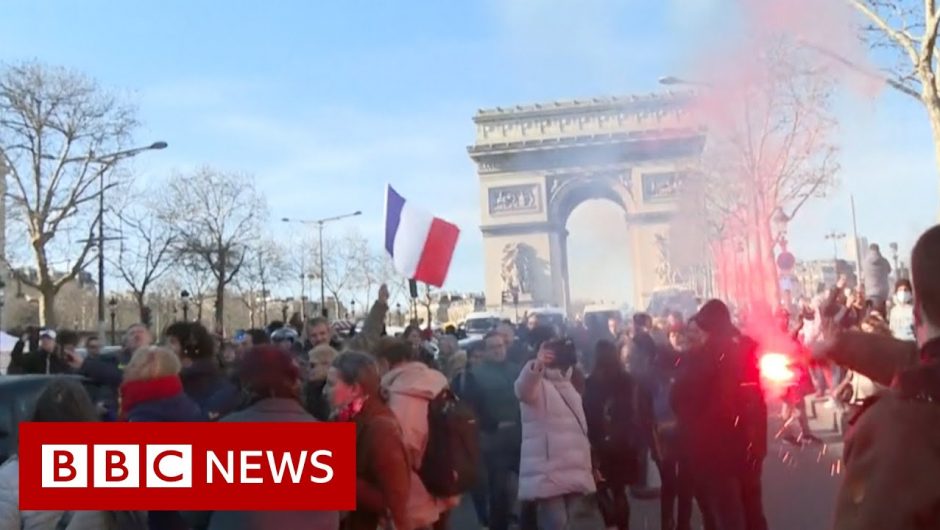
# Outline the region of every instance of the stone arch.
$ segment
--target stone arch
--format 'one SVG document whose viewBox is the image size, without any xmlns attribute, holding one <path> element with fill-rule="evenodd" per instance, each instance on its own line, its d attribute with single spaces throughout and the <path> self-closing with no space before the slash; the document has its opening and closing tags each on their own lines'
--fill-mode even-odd
<svg viewBox="0 0 940 530">
<path fill-rule="evenodd" d="M 484 236 L 485 292 L 487 309 L 513 314 L 513 306 L 505 307 L 507 298 L 523 308 L 550 305 L 569 307 L 566 224 L 574 208 L 588 199 L 608 199 L 623 208 L 629 235 L 630 254 L 634 265 L 634 306 L 644 307 L 647 295 L 659 286 L 656 271 L 660 264 L 657 240 L 668 231 L 669 219 L 676 208 L 676 189 L 681 180 L 680 173 L 698 158 L 705 140 L 702 130 L 686 121 L 684 111 L 687 100 L 680 94 L 656 94 L 649 96 L 633 96 L 550 103 L 480 111 L 474 118 L 477 130 L 476 143 L 467 150 L 476 163 L 481 185 L 481 230 Z M 523 252 L 527 276 L 518 278 L 518 271 L 503 271 L 508 249 Z M 507 296 L 507 291 L 516 291 L 515 284 L 526 285 L 520 297 Z"/>
</svg>

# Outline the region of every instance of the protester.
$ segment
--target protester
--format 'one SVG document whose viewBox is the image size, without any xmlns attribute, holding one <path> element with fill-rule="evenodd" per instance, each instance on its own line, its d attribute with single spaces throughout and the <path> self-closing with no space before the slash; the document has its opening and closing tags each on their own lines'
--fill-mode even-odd
<svg viewBox="0 0 940 530">
<path fill-rule="evenodd" d="M 397 530 L 409 530 L 407 508 L 410 490 L 411 468 L 407 451 L 402 440 L 402 431 L 394 414 L 381 399 L 380 380 L 377 363 L 367 354 L 348 350 L 337 357 L 328 371 L 328 393 L 336 420 L 356 422 L 356 436 L 357 509 L 346 517 L 342 524 L 343 530 L 375 530 L 383 521 L 392 522 Z"/>
<path fill-rule="evenodd" d="M 73 369 L 57 343 L 57 333 L 50 329 L 45 329 L 39 332 L 38 349 L 34 351 L 23 352 L 26 341 L 20 341 L 17 348 L 11 354 L 11 360 L 8 372 L 12 374 L 54 374 L 71 373 Z M 74 346 L 71 351 L 74 357 Z"/>
<path fill-rule="evenodd" d="M 313 422 L 318 421 L 305 411 L 300 402 L 300 373 L 291 354 L 273 346 L 263 345 L 252 349 L 241 361 L 238 372 L 240 382 L 249 397 L 247 408 L 222 418 L 220 422 Z M 335 530 L 339 528 L 339 514 L 334 511 L 217 511 L 213 512 L 184 512 L 184 517 L 194 528 L 209 530 L 256 530 L 283 529 Z"/>
<path fill-rule="evenodd" d="M 915 340 L 914 330 L 915 326 L 914 317 L 913 295 L 911 283 L 908 279 L 901 279 L 896 282 L 894 300 L 894 304 L 891 309 L 889 319 L 891 332 L 894 337 L 903 340 Z"/>
<path fill-rule="evenodd" d="M 215 353 L 215 342 L 212 336 L 202 324 L 197 322 L 178 322 L 169 326 L 165 332 L 168 345 L 180 359 L 183 366 L 180 376 L 186 394 L 196 402 L 202 410 L 214 417 L 228 413 L 238 405 L 239 399 L 238 390 L 224 374 Z"/>
<path fill-rule="evenodd" d="M 459 344 L 457 338 L 452 335 L 446 334 L 438 338 L 438 356 L 437 363 L 444 374 L 449 380 L 456 374 L 456 370 L 453 364 L 454 357 L 459 350 Z"/>
<path fill-rule="evenodd" d="M 433 354 L 425 347 L 421 329 L 416 325 L 412 324 L 405 328 L 401 338 L 406 341 L 410 346 L 412 350 L 412 354 L 413 358 L 423 363 L 432 368 L 439 368 Z"/>
<path fill-rule="evenodd" d="M 330 411 L 330 405 L 329 400 L 325 393 L 329 368 L 339 353 L 328 344 L 324 343 L 313 348 L 308 354 L 310 367 L 307 380 L 303 386 L 303 397 L 305 409 L 318 420 L 325 421 L 329 419 Z"/>
<path fill-rule="evenodd" d="M 870 303 L 872 308 L 880 313 L 883 317 L 887 317 L 886 304 L 889 293 L 889 276 L 892 270 L 889 262 L 881 255 L 879 245 L 871 244 L 862 268 L 863 282 L 864 289 L 868 296 L 863 300 Z"/>
<path fill-rule="evenodd" d="M 149 346 L 153 343 L 153 336 L 145 325 L 138 323 L 129 327 L 126 331 L 122 350 L 114 357 L 109 356 L 89 357 L 82 359 L 76 355 L 68 358 L 69 364 L 80 373 L 97 383 L 107 385 L 115 389 L 122 383 L 122 371 L 133 355 L 138 349 Z"/>
<path fill-rule="evenodd" d="M 474 394 L 476 387 L 474 376 L 475 367 L 483 362 L 484 348 L 484 343 L 477 343 L 469 348 L 467 352 L 458 353 L 456 360 L 463 354 L 465 362 L 464 366 L 459 369 L 451 381 L 451 388 L 459 398 L 473 405 L 471 398 Z M 477 484 L 471 491 L 472 500 L 479 525 L 483 527 L 489 527 L 488 484 L 485 462 L 481 461 L 479 467 Z"/>
<path fill-rule="evenodd" d="M 629 529 L 630 509 L 625 487 L 635 481 L 637 470 L 637 420 L 635 416 L 635 383 L 621 363 L 616 345 L 609 341 L 600 341 L 597 345 L 593 371 L 586 382 L 583 403 L 589 438 L 596 468 L 595 476 L 599 504 L 607 526 L 625 530 Z"/>
<path fill-rule="evenodd" d="M 0 466 L 0 530 L 144 530 L 148 528 L 146 514 L 141 512 L 63 511 L 19 511 L 19 461 L 15 454 Z M 98 420 L 94 406 L 80 383 L 69 378 L 57 378 L 48 383 L 37 399 L 30 421 L 37 422 L 92 422 Z"/>
<path fill-rule="evenodd" d="M 494 331 L 484 336 L 484 348 L 483 361 L 471 369 L 473 385 L 465 385 L 464 394 L 476 412 L 480 422 L 482 455 L 486 465 L 487 487 L 489 495 L 489 530 L 507 530 L 510 521 L 512 494 L 510 487 L 512 475 L 518 472 L 521 441 L 521 425 L 519 401 L 514 390 L 514 383 L 519 373 L 518 367 L 507 361 L 507 350 L 504 335 Z"/>
<path fill-rule="evenodd" d="M 101 342 L 98 336 L 93 335 L 86 338 L 84 344 L 85 349 L 87 357 L 96 358 L 101 355 L 102 347 Z"/>
<path fill-rule="evenodd" d="M 381 379 L 381 388 L 388 401 L 388 406 L 395 415 L 401 427 L 404 445 L 408 452 L 412 468 L 407 509 L 409 520 L 409 528 L 443 530 L 447 528 L 448 511 L 459 503 L 459 498 L 437 498 L 429 493 L 417 472 L 423 460 L 429 437 L 428 413 L 429 403 L 449 385 L 443 374 L 414 359 L 413 346 L 399 339 L 388 338 L 381 342 L 376 355 L 380 365 L 386 365 L 388 369 Z"/>
<path fill-rule="evenodd" d="M 332 347 L 336 350 L 342 350 L 342 342 L 334 333 L 333 329 L 328 320 L 324 317 L 317 317 L 309 320 L 306 326 L 306 341 L 304 345 L 307 351 L 309 351 L 320 345 L 327 345 Z"/>
<path fill-rule="evenodd" d="M 830 355 L 877 382 L 892 382 L 889 390 L 872 399 L 863 407 L 847 437 L 845 448 L 845 475 L 836 503 L 835 530 L 869 530 L 882 529 L 909 530 L 935 528 L 940 514 L 940 483 L 935 478 L 940 467 L 940 348 L 940 282 L 936 272 L 940 267 L 940 224 L 921 234 L 912 251 L 911 266 L 916 334 L 920 348 L 919 360 L 908 353 L 908 344 L 883 337 L 880 341 L 858 340 L 862 337 L 841 337 L 826 348 Z"/>
<path fill-rule="evenodd" d="M 137 350 L 124 370 L 123 382 L 120 388 L 121 418 L 128 421 L 148 422 L 204 421 L 206 418 L 199 406 L 184 391 L 184 387 L 180 377 L 181 363 L 177 355 L 167 348 L 151 346 Z"/>
<path fill-rule="evenodd" d="M 529 361 L 522 369 L 514 386 L 521 407 L 522 429 L 522 444 L 519 477 L 519 500 L 537 502 L 538 528 L 546 530 L 562 530 L 600 518 L 592 495 L 597 490 L 592 473 L 591 449 L 583 405 L 581 397 L 570 381 L 572 370 L 577 362 L 577 353 L 571 340 L 560 339 L 542 344 L 535 360 Z M 595 529 L 603 524 L 597 519 Z"/>
<path fill-rule="evenodd" d="M 756 356 L 757 345 L 733 326 L 728 308 L 719 300 L 709 300 L 692 319 L 703 335 L 705 343 L 688 353 L 673 386 L 672 404 L 679 423 L 683 447 L 696 482 L 695 491 L 701 495 L 719 530 L 766 530 L 767 526 L 762 507 L 761 471 L 767 448 L 767 412 L 761 388 Z"/>
</svg>

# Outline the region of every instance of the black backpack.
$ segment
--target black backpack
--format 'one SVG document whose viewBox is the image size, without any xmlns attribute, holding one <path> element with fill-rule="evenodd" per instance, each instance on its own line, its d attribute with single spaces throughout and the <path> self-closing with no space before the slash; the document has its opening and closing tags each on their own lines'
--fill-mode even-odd
<svg viewBox="0 0 940 530">
<path fill-rule="evenodd" d="M 479 450 L 479 432 L 477 419 L 471 407 L 459 400 L 449 388 L 445 388 L 428 404 L 428 441 L 421 466 L 418 473 L 429 493 L 438 498 L 443 498 L 459 495 L 471 489 L 478 481 Z"/>
</svg>

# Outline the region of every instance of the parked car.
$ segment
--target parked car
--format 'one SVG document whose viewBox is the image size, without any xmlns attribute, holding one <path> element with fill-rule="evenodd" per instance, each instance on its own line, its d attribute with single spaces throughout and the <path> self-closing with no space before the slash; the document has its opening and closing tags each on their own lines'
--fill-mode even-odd
<svg viewBox="0 0 940 530">
<path fill-rule="evenodd" d="M 47 384 L 55 378 L 62 377 L 74 378 L 82 383 L 91 396 L 96 395 L 95 391 L 98 386 L 87 379 L 77 375 L 60 375 L 31 374 L 27 375 L 8 375 L 0 376 L 0 463 L 4 462 L 15 452 L 18 445 L 18 427 L 20 422 L 29 420 L 32 415 L 36 401 Z"/>
</svg>

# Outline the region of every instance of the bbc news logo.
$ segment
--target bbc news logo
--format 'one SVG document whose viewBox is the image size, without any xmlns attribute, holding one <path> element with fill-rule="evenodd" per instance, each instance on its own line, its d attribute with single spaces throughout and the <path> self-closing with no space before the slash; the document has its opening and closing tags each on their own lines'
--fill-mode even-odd
<svg viewBox="0 0 940 530">
<path fill-rule="evenodd" d="M 351 510 L 355 508 L 355 426 L 350 423 L 23 423 L 20 427 L 20 510 Z"/>
</svg>

